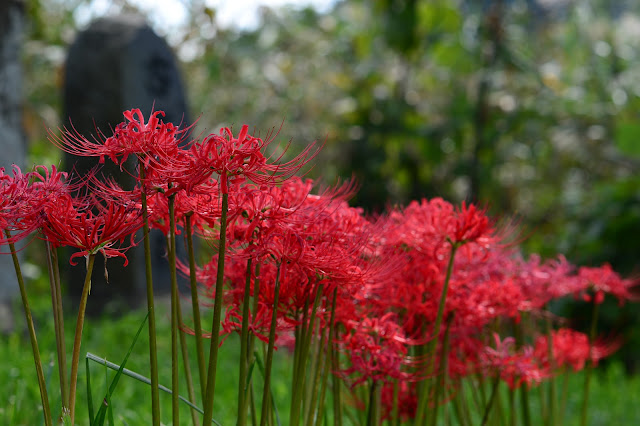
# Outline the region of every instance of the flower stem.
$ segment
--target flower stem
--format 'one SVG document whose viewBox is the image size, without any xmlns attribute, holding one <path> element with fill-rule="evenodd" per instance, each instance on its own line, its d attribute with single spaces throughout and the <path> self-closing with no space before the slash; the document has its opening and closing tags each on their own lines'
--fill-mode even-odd
<svg viewBox="0 0 640 426">
<path fill-rule="evenodd" d="M 568 390 L 569 370 L 565 367 L 563 372 L 562 389 L 562 394 L 559 413 L 560 415 L 560 424 L 564 424 L 564 420 L 566 415 L 566 409 L 568 394 Z"/>
<path fill-rule="evenodd" d="M 256 399 L 254 393 L 252 378 L 249 378 L 248 387 L 248 394 L 244 402 L 246 411 L 246 405 L 249 405 L 252 426 L 257 426 L 257 412 L 255 403 Z M 258 262 L 255 268 L 255 273 L 253 293 L 253 299 L 252 312 L 254 319 L 257 315 L 259 305 L 260 283 L 260 275 L 261 263 Z M 248 348 L 246 358 L 247 365 L 251 365 L 251 363 L 255 361 L 255 343 L 256 339 L 255 334 L 251 333 L 248 337 Z"/>
<path fill-rule="evenodd" d="M 30 338 L 34 359 L 43 409 L 44 422 L 48 426 L 52 426 L 52 420 L 45 379 L 43 372 L 33 320 L 29 304 L 25 285 L 14 243 L 9 241 L 9 246 L 19 287 Z M 11 238 L 10 231 L 5 230 L 5 234 L 10 241 Z"/>
<path fill-rule="evenodd" d="M 185 375 L 185 378 L 187 385 L 189 400 L 192 404 L 196 405 L 196 399 L 194 390 L 191 370 L 189 360 L 187 343 L 185 333 L 180 330 L 178 330 L 180 341 L 181 351 Z M 198 411 L 192 408 L 191 410 L 192 422 L 193 426 L 199 426 L 199 415 Z M 183 325 L 180 302 L 176 305 L 177 309 L 178 323 Z"/>
<path fill-rule="evenodd" d="M 308 313 L 308 299 L 305 305 L 305 311 L 303 317 L 303 321 L 301 325 L 301 334 L 300 332 L 301 342 L 298 362 L 294 369 L 294 385 L 292 391 L 295 397 L 292 400 L 290 424 L 298 425 L 301 413 L 301 406 L 305 400 L 305 381 L 307 365 L 307 361 L 309 354 L 311 343 L 311 338 L 313 333 L 314 323 L 322 289 L 321 285 L 316 287 L 316 295 L 310 315 Z M 296 342 L 296 351 L 298 348 L 298 342 Z M 304 420 L 304 413 L 302 413 L 303 418 Z"/>
<path fill-rule="evenodd" d="M 596 327 L 599 311 L 599 304 L 595 302 L 595 298 L 594 298 L 589 340 L 589 358 L 586 365 L 585 372 L 585 376 L 583 400 L 581 412 L 581 426 L 585 426 L 587 423 L 588 401 L 591 375 L 593 368 L 593 346 L 596 334 Z"/>
<path fill-rule="evenodd" d="M 520 400 L 522 416 L 523 424 L 525 426 L 530 426 L 531 424 L 530 408 L 529 403 L 529 393 L 526 384 L 523 384 L 520 388 Z M 515 326 L 515 334 L 516 348 L 522 347 L 523 343 L 523 332 L 525 316 L 523 312 L 521 322 Z"/>
<path fill-rule="evenodd" d="M 377 380 L 373 380 L 370 388 L 369 403 L 366 425 L 369 426 L 378 426 L 380 423 L 380 412 L 381 385 Z"/>
<path fill-rule="evenodd" d="M 146 293 L 147 297 L 149 337 L 150 375 L 151 385 L 152 413 L 152 422 L 153 426 L 160 426 L 159 382 L 158 377 L 157 345 L 156 340 L 156 329 L 154 299 L 153 286 L 150 240 L 149 235 L 149 220 L 147 206 L 147 199 L 144 185 L 145 173 L 144 164 L 141 159 L 139 162 L 139 172 L 141 183 L 141 202 L 143 222 L 143 234 L 145 261 Z"/>
<path fill-rule="evenodd" d="M 276 334 L 277 318 L 280 284 L 280 264 L 278 264 L 274 292 L 274 297 L 271 322 L 269 336 L 267 354 L 265 364 L 263 395 L 261 419 L 260 426 L 266 426 L 267 418 L 270 404 L 270 383 L 271 371 Z"/>
<path fill-rule="evenodd" d="M 430 415 L 430 426 L 436 426 L 439 410 L 440 400 L 444 391 L 447 374 L 447 370 L 449 345 L 449 341 L 451 325 L 454 319 L 455 312 L 453 312 L 448 317 L 446 321 L 446 327 L 441 352 L 440 360 L 441 368 L 435 379 L 436 385 L 435 397 L 433 405 L 433 409 Z"/>
<path fill-rule="evenodd" d="M 393 383 L 392 407 L 390 424 L 393 426 L 398 426 L 399 422 L 398 414 L 399 412 L 399 383 L 397 379 Z"/>
<path fill-rule="evenodd" d="M 47 256 L 47 264 L 51 289 L 52 305 L 54 320 L 54 326 L 56 337 L 56 344 L 60 384 L 61 398 L 63 407 L 68 407 L 69 401 L 67 375 L 66 354 L 64 328 L 64 319 L 61 292 L 59 271 L 57 261 L 56 249 L 52 247 L 49 241 L 45 241 Z"/>
<path fill-rule="evenodd" d="M 300 404 L 302 399 L 303 387 L 302 378 L 300 374 L 300 367 L 303 357 L 303 351 L 305 339 L 305 325 L 307 322 L 309 310 L 309 298 L 306 298 L 304 304 L 302 312 L 302 319 L 299 325 L 296 324 L 294 336 L 295 342 L 293 366 L 292 390 L 291 395 L 289 424 L 298 424 L 299 418 Z"/>
<path fill-rule="evenodd" d="M 489 400 L 485 408 L 481 424 L 483 426 L 487 424 L 489 417 L 490 412 L 497 394 L 498 386 L 500 382 L 500 377 L 498 374 L 494 379 L 490 396 Z"/>
<path fill-rule="evenodd" d="M 556 390 L 555 379 L 556 369 L 555 356 L 553 348 L 552 319 L 549 315 L 546 320 L 547 347 L 550 369 L 552 373 L 548 380 L 548 420 L 547 424 L 551 426 L 556 426 Z"/>
<path fill-rule="evenodd" d="M 226 245 L 227 212 L 228 210 L 228 193 L 222 193 L 222 210 L 220 222 L 220 231 L 217 272 L 211 338 L 209 360 L 207 374 L 206 394 L 204 404 L 204 426 L 211 426 L 212 422 L 216 375 L 218 352 L 223 290 L 224 270 L 224 265 Z"/>
<path fill-rule="evenodd" d="M 248 366 L 247 351 L 249 344 L 249 318 L 250 296 L 252 269 L 252 262 L 250 257 L 247 262 L 246 276 L 242 309 L 241 345 L 240 354 L 240 366 L 238 388 L 238 405 L 237 426 L 242 426 L 246 425 L 247 415 L 247 407 L 245 403 L 247 396 L 247 384 Z"/>
<path fill-rule="evenodd" d="M 320 338 L 315 340 L 314 346 L 312 368 L 311 370 L 313 379 L 310 383 L 310 392 L 308 392 L 305 408 L 305 425 L 312 426 L 314 418 L 316 418 L 316 411 L 317 401 L 320 385 L 320 374 L 323 370 L 324 364 L 324 358 L 323 357 L 327 334 L 320 327 L 318 333 L 320 334 Z M 320 285 L 316 297 L 316 301 L 322 297 L 323 289 L 323 285 Z M 316 310 L 314 308 L 314 318 L 316 314 Z"/>
<path fill-rule="evenodd" d="M 178 353 L 179 337 L 178 308 L 177 306 L 179 302 L 177 285 L 176 262 L 175 203 L 175 194 L 168 196 L 168 206 L 170 226 L 169 227 L 169 241 L 168 260 L 170 273 L 171 291 L 171 343 L 172 387 L 172 420 L 174 425 L 179 425 L 179 409 L 180 405 L 179 394 L 179 366 Z"/>
<path fill-rule="evenodd" d="M 335 372 L 339 371 L 339 353 L 334 344 L 333 338 L 335 338 L 336 333 L 335 312 L 337 297 L 337 286 L 333 291 L 332 301 L 331 328 L 332 337 L 329 342 L 328 348 L 331 359 L 331 370 Z M 332 374 L 333 414 L 333 422 L 335 426 L 342 426 L 342 416 L 341 383 L 337 374 Z"/>
<path fill-rule="evenodd" d="M 328 377 L 331 373 L 330 367 L 331 355 L 331 347 L 333 339 L 333 329 L 332 325 L 334 320 L 335 315 L 334 314 L 335 302 L 332 302 L 330 313 L 329 327 L 327 341 L 320 345 L 320 350 L 324 352 L 322 372 L 322 377 L 320 393 L 317 409 L 317 420 L 314 424 L 322 425 L 324 420 L 325 410 L 325 400 Z M 325 305 L 328 302 L 325 298 Z"/>
<path fill-rule="evenodd" d="M 206 374 L 204 348 L 203 342 L 201 320 L 198 296 L 193 240 L 192 219 L 192 215 L 187 215 L 185 219 L 187 242 L 187 246 L 189 261 L 192 308 L 192 312 L 194 323 L 194 331 L 196 346 L 197 358 L 201 391 L 201 397 L 204 399 L 206 392 Z"/>
<path fill-rule="evenodd" d="M 74 424 L 75 414 L 76 396 L 77 378 L 80 350 L 82 335 L 86 306 L 91 287 L 91 277 L 95 259 L 95 254 L 88 254 L 86 274 L 79 306 L 75 332 L 71 366 L 71 373 L 69 399 L 70 420 L 72 425 Z"/>
<path fill-rule="evenodd" d="M 418 405 L 415 420 L 420 424 L 425 416 L 430 392 L 430 387 L 431 375 L 435 366 L 436 358 L 436 351 L 445 307 L 449 284 L 452 274 L 455 256 L 457 250 L 462 243 L 456 242 L 451 242 L 451 246 L 449 259 L 444 283 L 441 294 L 436 318 L 432 338 L 427 346 L 427 350 L 425 355 L 430 357 L 427 363 L 427 369 L 425 377 L 426 383 L 422 387 L 422 395 L 419 395 Z"/>
</svg>

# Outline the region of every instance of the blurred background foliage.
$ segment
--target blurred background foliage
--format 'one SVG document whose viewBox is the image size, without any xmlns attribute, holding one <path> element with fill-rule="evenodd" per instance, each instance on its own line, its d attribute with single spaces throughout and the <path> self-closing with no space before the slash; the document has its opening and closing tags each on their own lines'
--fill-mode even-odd
<svg viewBox="0 0 640 426">
<path fill-rule="evenodd" d="M 192 116 L 199 116 L 198 131 L 216 131 L 220 126 L 248 124 L 263 134 L 282 125 L 278 140 L 292 141 L 292 153 L 314 139 L 326 143 L 310 175 L 331 183 L 354 175 L 361 185 L 354 203 L 374 213 L 391 204 L 404 204 L 413 199 L 440 196 L 452 201 L 471 200 L 486 204 L 494 216 L 517 218 L 528 238 L 523 243 L 524 250 L 550 256 L 563 252 L 572 262 L 588 266 L 608 262 L 623 274 L 639 273 L 640 231 L 640 4 L 634 1 L 570 0 L 457 1 L 451 0 L 342 0 L 323 14 L 309 7 L 261 8 L 258 27 L 244 30 L 220 25 L 214 9 L 201 0 L 183 0 L 188 20 L 176 30 L 154 22 L 154 30 L 167 38 L 181 62 Z M 25 121 L 33 163 L 57 162 L 58 153 L 46 142 L 46 129 L 59 127 L 61 86 L 66 50 L 78 29 L 77 10 L 90 8 L 93 0 L 33 0 L 29 2 L 29 25 L 24 47 L 25 85 Z M 638 368 L 632 352 L 640 346 L 640 333 L 633 330 L 639 316 L 630 305 L 618 316 L 614 305 L 602 330 L 634 341 L 623 354 L 629 368 Z M 114 1 L 110 12 L 137 11 L 127 0 Z"/>
</svg>

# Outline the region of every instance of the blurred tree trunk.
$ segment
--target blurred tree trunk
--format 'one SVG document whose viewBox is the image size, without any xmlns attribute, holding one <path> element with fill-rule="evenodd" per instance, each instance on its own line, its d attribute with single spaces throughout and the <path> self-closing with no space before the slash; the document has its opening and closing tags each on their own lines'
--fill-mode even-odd
<svg viewBox="0 0 640 426">
<path fill-rule="evenodd" d="M 473 144 L 472 155 L 469 173 L 470 187 L 468 199 L 473 202 L 478 202 L 482 197 L 482 184 L 486 182 L 487 170 L 483 169 L 488 165 L 483 163 L 483 157 L 486 150 L 491 149 L 488 135 L 491 125 L 489 98 L 491 90 L 490 81 L 491 75 L 498 60 L 502 46 L 503 16 L 502 0 L 496 0 L 490 7 L 485 16 L 481 31 L 483 40 L 481 44 L 483 68 L 480 72 L 480 80 L 478 85 L 475 110 L 473 118 Z"/>
<path fill-rule="evenodd" d="M 20 49 L 22 41 L 24 22 L 24 2 L 20 0 L 1 0 L 0 5 L 0 150 L 2 154 L 0 158 L 0 167 L 5 167 L 5 173 L 10 173 L 11 164 L 23 166 L 25 155 L 25 138 L 21 122 L 22 96 Z M 9 332 L 13 327 L 12 315 L 10 309 L 11 300 L 17 293 L 17 283 L 10 256 L 0 255 L 0 332 Z M 6 247 L 1 248 L 6 252 Z"/>
</svg>

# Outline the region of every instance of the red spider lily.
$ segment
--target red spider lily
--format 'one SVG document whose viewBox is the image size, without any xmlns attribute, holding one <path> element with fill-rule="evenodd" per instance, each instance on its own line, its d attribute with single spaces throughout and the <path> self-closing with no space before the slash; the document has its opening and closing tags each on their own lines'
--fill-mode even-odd
<svg viewBox="0 0 640 426">
<path fill-rule="evenodd" d="M 216 173 L 220 176 L 221 193 L 228 193 L 230 184 L 239 184 L 248 180 L 260 185 L 282 182 L 292 176 L 313 158 L 319 152 L 313 150 L 314 144 L 309 145 L 296 157 L 292 160 L 281 164 L 268 162 L 269 158 L 265 156 L 264 149 L 274 140 L 269 138 L 265 140 L 248 135 L 248 127 L 245 123 L 235 138 L 230 128 L 222 128 L 218 135 L 210 134 L 201 142 L 194 143 L 190 151 L 191 156 L 188 167 L 189 175 L 185 177 L 183 184 L 188 190 L 208 180 L 212 173 Z M 282 155 L 274 160 L 279 161 Z"/>
<path fill-rule="evenodd" d="M 272 312 L 272 308 L 263 303 L 258 303 L 257 311 L 255 315 L 250 312 L 249 317 L 248 325 L 250 332 L 267 344 Z M 222 324 L 222 334 L 229 334 L 233 332 L 240 333 L 242 328 L 242 316 L 240 307 L 242 303 L 234 303 L 226 310 L 225 319 Z M 284 329 L 282 324 L 277 328 L 276 339 L 277 341 Z M 285 329 L 290 330 L 290 326 Z"/>
<path fill-rule="evenodd" d="M 131 245 L 135 245 L 133 241 L 135 232 L 142 227 L 139 208 L 112 203 L 108 202 L 106 206 L 96 201 L 91 203 L 79 201 L 64 193 L 60 198 L 51 201 L 44 206 L 45 219 L 41 229 L 45 238 L 55 247 L 68 246 L 81 250 L 71 256 L 70 263 L 75 265 L 72 259 L 100 252 L 107 258 L 112 257 L 122 257 L 125 261 L 125 267 L 128 262 L 123 252 L 129 247 L 117 246 L 118 241 L 121 245 L 127 237 L 131 237 Z"/>
<path fill-rule="evenodd" d="M 495 231 L 492 224 L 486 215 L 486 209 L 479 209 L 473 204 L 468 205 L 463 201 L 461 207 L 455 209 L 455 213 L 452 218 L 452 223 L 448 225 L 449 229 L 448 238 L 455 243 L 477 242 L 481 244 L 489 242 L 491 236 Z"/>
<path fill-rule="evenodd" d="M 417 383 L 413 382 L 402 381 L 397 383 L 397 412 L 401 422 L 405 422 L 415 418 L 418 401 Z M 383 413 L 383 419 L 389 418 L 394 409 L 395 402 L 394 399 L 394 391 L 395 393 L 394 383 L 384 383 L 381 394 L 381 402 L 384 410 Z"/>
<path fill-rule="evenodd" d="M 259 303 L 267 307 L 272 313 L 276 265 L 280 263 L 280 294 L 278 307 L 278 334 L 300 323 L 305 308 L 309 310 L 317 297 L 322 297 L 332 292 L 335 286 L 341 287 L 343 291 L 352 291 L 345 288 L 362 285 L 367 276 L 371 281 L 377 270 L 360 257 L 366 245 L 370 224 L 362 216 L 360 210 L 350 208 L 341 198 L 350 193 L 352 185 L 348 184 L 324 191 L 321 195 L 309 195 L 313 183 L 295 177 L 278 186 L 263 186 L 259 188 L 250 184 L 244 184 L 242 192 L 231 191 L 229 203 L 237 205 L 236 213 L 231 215 L 228 230 L 229 243 L 225 273 L 230 288 L 225 295 L 231 313 L 227 320 L 226 330 L 234 330 L 240 322 L 239 314 L 244 295 L 247 259 L 253 259 L 255 264 L 261 262 Z M 215 258 L 198 273 L 199 281 L 210 288 L 215 281 L 217 264 Z M 326 310 L 321 307 L 316 314 L 321 322 L 326 320 Z M 256 325 L 256 319 L 252 318 L 252 323 Z"/>
<path fill-rule="evenodd" d="M 165 123 L 158 116 L 165 116 L 163 111 L 152 112 L 147 123 L 144 122 L 144 117 L 139 108 L 123 112 L 126 121 L 117 126 L 113 135 L 105 140 L 104 147 L 106 153 L 114 163 L 122 165 L 129 155 L 136 155 L 143 158 L 147 162 L 155 157 L 168 158 L 174 157 L 178 153 L 181 142 L 188 129 L 180 129 L 172 123 Z M 105 161 L 101 156 L 101 162 Z"/>
<path fill-rule="evenodd" d="M 104 163 L 105 156 L 109 158 L 114 162 L 122 167 L 130 155 L 136 155 L 143 159 L 147 165 L 153 156 L 170 157 L 175 155 L 189 129 L 180 129 L 171 123 L 164 123 L 159 117 L 164 115 L 164 111 L 156 111 L 151 113 L 149 120 L 145 123 L 143 115 L 139 108 L 123 112 L 126 121 L 117 125 L 112 136 L 101 140 L 90 141 L 76 131 L 73 127 L 69 130 L 65 128 L 61 138 L 50 133 L 50 139 L 53 144 L 69 154 L 86 157 L 99 157 L 100 163 Z"/>
<path fill-rule="evenodd" d="M 539 366 L 532 347 L 526 346 L 516 350 L 515 341 L 511 336 L 501 340 L 498 334 L 494 332 L 494 340 L 495 348 L 490 347 L 486 347 L 481 356 L 480 362 L 487 374 L 491 375 L 498 374 L 501 379 L 506 382 L 511 389 L 515 389 L 521 386 L 523 383 L 529 386 L 541 383 L 545 378 L 549 376 L 549 371 Z"/>
<path fill-rule="evenodd" d="M 21 236 L 27 234 L 34 230 L 38 227 L 37 221 L 33 221 L 25 220 L 25 215 L 30 213 L 36 205 L 32 202 L 33 198 L 33 191 L 29 184 L 29 174 L 24 175 L 18 167 L 14 165 L 13 172 L 13 176 L 4 174 L 4 168 L 0 168 L 0 229 L 3 234 L 0 238 L 0 242 L 4 240 L 4 231 L 18 231 L 20 236 L 14 236 L 11 240 L 19 240 Z"/>
<path fill-rule="evenodd" d="M 444 314 L 466 307 L 467 311 L 472 308 L 468 302 L 472 293 L 476 297 L 483 293 L 487 302 L 482 313 L 486 322 L 491 314 L 497 316 L 506 311 L 514 313 L 514 309 L 508 302 L 501 308 L 491 302 L 491 293 L 497 286 L 483 285 L 488 280 L 494 283 L 500 283 L 501 274 L 492 275 L 490 266 L 493 260 L 492 254 L 502 252 L 501 237 L 496 234 L 484 211 L 465 204 L 459 210 L 444 200 L 437 198 L 411 203 L 406 209 L 392 211 L 384 228 L 380 229 L 382 245 L 392 249 L 401 247 L 406 264 L 397 274 L 392 287 L 381 299 L 387 302 L 389 307 L 400 315 L 407 334 L 418 340 L 426 338 L 430 332 L 428 325 L 434 323 L 437 313 L 439 300 L 445 280 L 452 244 L 459 246 L 450 280 Z M 471 312 L 464 312 L 462 316 L 456 318 L 453 328 L 462 322 L 473 323 L 479 320 Z"/>
<path fill-rule="evenodd" d="M 4 169 L 0 169 L 0 228 L 15 234 L 11 237 L 11 242 L 16 242 L 40 227 L 42 220 L 42 209 L 47 201 L 67 192 L 70 188 L 65 182 L 67 174 L 59 172 L 53 165 L 50 172 L 45 166 L 36 166 L 35 171 L 23 174 L 19 168 L 14 165 L 13 170 L 13 176 L 5 175 Z M 7 242 L 3 235 L 0 240 Z"/>
<path fill-rule="evenodd" d="M 577 281 L 575 293 L 581 295 L 585 301 L 592 301 L 592 293 L 594 294 L 593 299 L 594 303 L 601 304 L 604 300 L 605 294 L 610 294 L 618 298 L 620 305 L 626 301 L 637 299 L 637 296 L 633 295 L 630 289 L 638 284 L 636 280 L 623 279 L 614 271 L 609 264 L 598 267 L 583 267 L 579 268 L 577 276 Z"/>
<path fill-rule="evenodd" d="M 548 335 L 539 336 L 535 343 L 535 355 L 545 367 L 550 368 L 552 364 L 558 369 L 565 367 L 570 367 L 576 372 L 583 369 L 587 361 L 591 361 L 595 365 L 600 360 L 614 353 L 621 346 L 621 342 L 618 340 L 607 342 L 601 339 L 591 344 L 587 335 L 577 331 L 565 328 L 561 328 L 552 332 L 552 353 L 553 359 L 551 363 L 549 358 Z"/>
<path fill-rule="evenodd" d="M 520 309 L 524 311 L 541 309 L 552 299 L 559 298 L 575 292 L 577 283 L 574 277 L 575 267 L 566 260 L 563 256 L 559 256 L 555 259 L 551 259 L 543 262 L 538 255 L 533 255 L 526 261 L 520 257 L 514 258 L 511 266 L 503 265 L 504 269 L 518 284 L 522 291 L 525 301 Z"/>
<path fill-rule="evenodd" d="M 345 378 L 349 378 L 352 388 L 368 380 L 380 381 L 386 383 L 397 379 L 405 381 L 411 379 L 412 373 L 405 370 L 410 363 L 408 356 L 408 345 L 413 343 L 404 336 L 402 329 L 398 325 L 393 315 L 389 313 L 380 318 L 373 318 L 367 317 L 355 319 L 343 323 L 345 330 L 335 341 L 348 357 L 349 366 L 337 373 Z"/>
<path fill-rule="evenodd" d="M 296 220 L 294 215 L 307 199 L 312 186 L 311 180 L 304 182 L 299 178 L 294 177 L 279 186 L 267 186 L 257 187 L 253 185 L 244 185 L 240 191 L 233 191 L 230 195 L 230 203 L 237 206 L 235 214 L 230 214 L 228 230 L 231 238 L 248 242 L 254 239 L 256 244 L 275 228 L 276 223 L 291 223 Z"/>
<path fill-rule="evenodd" d="M 475 205 L 467 206 L 464 202 L 461 208 L 456 208 L 450 203 L 440 198 L 429 200 L 423 199 L 419 202 L 413 200 L 404 211 L 394 211 L 391 215 L 392 220 L 396 222 L 399 228 L 395 230 L 395 238 L 398 242 L 418 250 L 429 253 L 435 256 L 438 249 L 442 248 L 445 242 L 457 243 L 461 244 L 475 242 L 487 248 L 498 240 L 493 225 L 486 215 L 486 211 L 478 209 Z"/>
<path fill-rule="evenodd" d="M 430 339 L 432 332 L 431 327 L 437 316 L 439 301 L 447 273 L 447 267 L 451 253 L 451 243 L 462 244 L 456 256 L 444 310 L 445 317 L 455 310 L 456 314 L 451 329 L 465 328 L 472 324 L 477 327 L 502 314 L 517 315 L 517 301 L 506 298 L 498 301 L 493 294 L 500 286 L 508 289 L 511 296 L 516 296 L 517 290 L 514 285 L 503 284 L 503 275 L 492 270 L 492 262 L 503 257 L 493 254 L 504 252 L 497 236 L 493 236 L 487 220 L 476 219 L 482 224 L 472 229 L 483 230 L 484 234 L 464 230 L 465 220 L 478 214 L 478 210 L 463 208 L 460 218 L 452 205 L 438 198 L 430 201 L 414 202 L 402 211 L 395 210 L 390 213 L 389 219 L 379 231 L 379 240 L 383 247 L 382 252 L 392 252 L 400 247 L 403 251 L 395 257 L 403 257 L 403 262 L 395 262 L 404 266 L 398 269 L 391 285 L 379 290 L 380 312 L 390 309 L 398 314 L 407 335 L 417 340 Z M 474 299 L 479 305 L 471 304 Z"/>
</svg>

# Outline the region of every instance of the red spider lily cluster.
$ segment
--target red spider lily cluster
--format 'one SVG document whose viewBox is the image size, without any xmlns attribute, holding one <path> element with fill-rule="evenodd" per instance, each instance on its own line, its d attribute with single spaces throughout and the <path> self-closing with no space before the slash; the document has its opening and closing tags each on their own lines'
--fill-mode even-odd
<svg viewBox="0 0 640 426">
<path fill-rule="evenodd" d="M 266 343 L 275 317 L 275 344 L 295 347 L 303 337 L 327 343 L 323 347 L 340 361 L 330 369 L 353 390 L 364 384 L 381 386 L 381 402 L 387 416 L 395 409 L 401 418 L 414 418 L 423 391 L 421 382 L 446 375 L 451 394 L 466 376 L 498 378 L 512 388 L 535 385 L 569 367 L 575 371 L 614 352 L 618 343 L 591 339 L 585 334 L 565 328 L 545 332 L 535 325 L 550 317 L 546 309 L 550 301 L 569 296 L 599 305 L 608 293 L 623 303 L 631 298 L 634 281 L 621 278 L 607 265 L 595 268 L 576 268 L 562 257 L 546 261 L 534 256 L 525 259 L 482 208 L 463 202 L 459 207 L 439 198 L 416 201 L 373 218 L 347 203 L 355 190 L 352 182 L 320 190 L 312 180 L 294 176 L 318 152 L 312 145 L 288 162 L 267 154 L 272 140 L 251 136 L 245 124 L 236 136 L 227 127 L 200 140 L 189 141 L 189 131 L 161 121 L 162 112 L 154 112 L 146 123 L 139 109 L 125 112 L 125 120 L 108 139 L 91 141 L 71 130 L 52 141 L 70 154 L 108 159 L 122 166 L 131 155 L 138 159 L 138 186 L 126 191 L 110 181 L 100 182 L 92 176 L 68 184 L 66 174 L 39 166 L 31 173 L 0 174 L 0 225 L 5 233 L 4 242 L 14 242 L 36 231 L 55 247 L 68 246 L 78 249 L 71 259 L 91 254 L 124 257 L 142 223 L 141 193 L 146 194 L 150 225 L 168 234 L 173 222 L 177 233 L 186 232 L 185 221 L 191 221 L 194 234 L 211 241 L 218 241 L 220 229 L 227 229 L 223 296 L 225 303 L 221 334 L 240 332 L 243 322 L 243 302 L 250 297 L 253 305 L 247 317 L 250 332 Z M 219 261 L 217 254 L 195 271 L 201 292 L 214 299 Z M 512 337 L 524 317 L 528 320 L 524 336 Z M 175 219 L 170 221 L 169 197 L 173 197 Z M 224 217 L 220 198 L 229 197 Z M 191 273 L 186 262 L 177 266 L 186 274 Z"/>
</svg>

